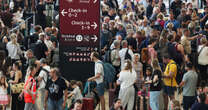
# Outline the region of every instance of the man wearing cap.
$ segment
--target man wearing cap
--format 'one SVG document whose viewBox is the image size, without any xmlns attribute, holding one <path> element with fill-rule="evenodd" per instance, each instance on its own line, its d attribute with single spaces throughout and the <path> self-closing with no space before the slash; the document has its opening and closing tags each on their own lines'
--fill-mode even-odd
<svg viewBox="0 0 208 110">
<path fill-rule="evenodd" d="M 38 92 L 39 96 L 37 101 L 40 102 L 40 106 L 38 107 L 43 108 L 44 107 L 43 103 L 44 104 L 45 88 L 49 74 L 50 70 L 50 66 L 47 65 L 47 62 L 45 58 L 43 58 L 40 60 L 41 68 L 43 69 L 41 69 L 39 74 L 37 78 L 39 87 L 38 88 Z"/>
</svg>

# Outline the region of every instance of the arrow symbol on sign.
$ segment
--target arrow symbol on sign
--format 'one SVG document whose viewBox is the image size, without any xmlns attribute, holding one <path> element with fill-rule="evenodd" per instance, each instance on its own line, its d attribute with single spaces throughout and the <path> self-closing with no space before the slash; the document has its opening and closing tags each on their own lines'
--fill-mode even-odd
<svg viewBox="0 0 208 110">
<path fill-rule="evenodd" d="M 94 5 L 97 1 L 98 0 L 94 0 L 93 4 L 94 2 Z"/>
<path fill-rule="evenodd" d="M 64 11 L 66 10 L 64 8 L 61 13 L 63 17 L 64 16 L 66 16 L 64 15 L 68 13 Z"/>
<path fill-rule="evenodd" d="M 94 24 L 90 26 L 94 27 L 94 31 L 97 27 L 97 25 L 94 21 Z"/>
<path fill-rule="evenodd" d="M 97 37 L 95 34 L 91 39 L 95 41 L 93 42 L 96 42 L 98 38 Z"/>
</svg>

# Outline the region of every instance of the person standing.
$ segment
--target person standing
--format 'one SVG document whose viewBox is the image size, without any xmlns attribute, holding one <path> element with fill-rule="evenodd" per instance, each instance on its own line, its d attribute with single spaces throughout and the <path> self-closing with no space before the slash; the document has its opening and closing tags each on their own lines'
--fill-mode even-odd
<svg viewBox="0 0 208 110">
<path fill-rule="evenodd" d="M 13 33 L 12 35 L 11 33 L 10 39 L 11 37 L 11 41 L 7 43 L 6 47 L 8 51 L 8 56 L 11 57 L 12 61 L 13 64 L 15 62 L 21 59 L 20 58 L 22 52 L 20 48 L 20 46 L 17 42 L 17 35 Z"/>
<path fill-rule="evenodd" d="M 183 87 L 183 109 L 185 110 L 189 110 L 192 106 L 194 103 L 196 99 L 196 94 L 197 84 L 198 76 L 196 72 L 194 71 L 193 64 L 191 63 L 187 63 L 186 65 L 187 73 L 185 73 L 182 81 L 179 86 L 179 87 Z"/>
<path fill-rule="evenodd" d="M 124 62 L 126 59 L 127 54 L 129 54 L 130 58 L 131 56 L 130 60 L 133 60 L 133 55 L 134 57 L 133 51 L 130 49 L 128 49 L 128 44 L 127 40 L 123 40 L 122 43 L 122 48 L 119 52 L 119 54 L 121 61 L 121 70 L 125 69 L 124 68 Z"/>
<path fill-rule="evenodd" d="M 35 104 L 36 96 L 37 96 L 36 91 L 36 82 L 34 78 L 34 77 L 36 73 L 36 67 L 34 66 L 30 66 L 29 69 L 30 71 L 29 76 L 26 80 L 24 87 L 24 96 L 25 106 L 24 110 L 37 110 L 37 108 Z"/>
<path fill-rule="evenodd" d="M 201 38 L 201 44 L 203 45 L 199 45 L 198 50 L 198 56 L 199 54 L 198 59 L 198 65 L 199 63 L 198 67 L 200 72 L 201 81 L 202 80 L 207 82 L 208 76 L 208 72 L 207 74 L 208 70 L 208 60 L 204 60 L 208 58 L 208 50 L 207 41 L 206 37 L 202 37 L 204 38 Z"/>
<path fill-rule="evenodd" d="M 176 79 L 177 71 L 177 66 L 175 62 L 176 61 L 171 60 L 169 55 L 164 55 L 163 60 L 164 63 L 167 64 L 163 77 L 164 86 L 163 91 L 164 89 L 164 104 L 165 110 L 169 109 L 168 108 L 168 99 L 169 97 L 171 101 L 174 100 L 174 93 L 176 89 L 177 83 L 175 77 Z"/>
<path fill-rule="evenodd" d="M 129 60 L 125 60 L 124 65 L 124 69 L 120 72 L 119 77 L 118 81 L 117 79 L 117 84 L 120 85 L 119 98 L 120 100 L 121 98 L 121 102 L 124 108 L 128 107 L 127 108 L 127 110 L 133 110 L 134 104 L 135 93 L 135 89 L 134 86 L 133 86 L 136 81 L 136 72 L 133 70 L 131 61 Z"/>
<path fill-rule="evenodd" d="M 162 78 L 162 74 L 161 69 L 159 65 L 159 63 L 157 59 L 155 59 L 152 61 L 153 73 L 151 79 L 149 82 L 150 84 L 150 106 L 152 110 L 159 110 L 160 108 L 160 99 L 162 86 L 161 84 Z"/>
<path fill-rule="evenodd" d="M 65 108 L 67 97 L 67 86 L 64 79 L 60 77 L 59 69 L 57 68 L 52 68 L 49 74 L 51 78 L 47 81 L 45 89 L 46 89 L 45 93 L 45 97 L 44 106 L 45 109 L 48 108 L 48 110 L 63 110 L 64 106 Z M 63 98 L 64 96 L 64 100 Z"/>
<path fill-rule="evenodd" d="M 10 76 L 11 78 L 8 83 L 11 84 L 17 84 L 22 82 L 23 75 L 22 74 L 21 69 L 20 71 L 21 67 L 19 62 L 15 62 L 13 65 L 12 69 L 14 70 L 10 72 Z M 20 93 L 14 93 L 10 94 L 12 95 L 12 105 L 11 110 L 23 110 L 24 108 L 24 101 L 20 100 L 18 100 L 18 95 L 19 97 Z"/>
<path fill-rule="evenodd" d="M 39 74 L 37 78 L 39 84 L 37 85 L 39 86 L 38 89 L 39 96 L 37 101 L 40 101 L 40 106 L 38 107 L 43 108 L 44 108 L 44 103 L 45 89 L 46 84 L 49 78 L 48 79 L 49 75 L 50 69 L 50 66 L 47 65 L 47 62 L 45 58 L 42 58 L 40 61 L 40 62 L 42 69 L 41 69 Z"/>
<path fill-rule="evenodd" d="M 110 56 L 112 64 L 116 71 L 116 75 L 114 79 L 114 83 L 115 81 L 114 85 L 115 89 L 116 87 L 117 74 L 120 72 L 120 68 L 121 60 L 119 55 L 120 47 L 120 41 L 116 40 L 115 40 L 113 44 L 114 44 L 115 48 L 113 50 L 112 48 L 111 54 L 111 58 Z"/>
<path fill-rule="evenodd" d="M 104 69 L 102 63 L 99 59 L 99 54 L 96 52 L 92 52 L 91 55 L 91 59 L 94 63 L 95 61 L 95 76 L 92 77 L 87 80 L 90 81 L 96 81 L 97 84 L 96 89 L 98 93 L 99 99 L 100 97 L 101 107 L 102 109 L 100 110 L 105 110 L 105 106 L 104 91 Z"/>
</svg>

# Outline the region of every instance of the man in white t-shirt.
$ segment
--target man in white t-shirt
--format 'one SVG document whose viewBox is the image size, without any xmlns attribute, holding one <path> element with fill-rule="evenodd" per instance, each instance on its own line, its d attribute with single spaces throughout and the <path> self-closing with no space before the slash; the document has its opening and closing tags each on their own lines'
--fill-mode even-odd
<svg viewBox="0 0 208 110">
<path fill-rule="evenodd" d="M 47 62 L 45 58 L 42 58 L 40 61 L 40 62 L 42 69 L 41 69 L 39 74 L 37 78 L 39 87 L 38 88 L 38 94 L 39 96 L 37 101 L 41 102 L 39 107 L 42 108 L 44 108 L 44 100 L 45 92 L 45 88 L 49 74 L 50 70 L 50 66 L 47 65 Z"/>
<path fill-rule="evenodd" d="M 105 91 L 104 88 L 104 69 L 102 63 L 103 62 L 99 60 L 99 53 L 95 52 L 92 52 L 91 55 L 91 59 L 94 63 L 95 61 L 95 75 L 87 80 L 90 81 L 96 81 L 97 84 L 96 89 L 98 93 L 99 99 L 100 97 L 101 107 L 102 109 L 100 110 L 105 110 L 105 106 L 104 91 Z"/>
<path fill-rule="evenodd" d="M 122 43 L 122 48 L 119 52 L 119 54 L 121 61 L 121 70 L 125 69 L 124 68 L 124 63 L 126 59 L 125 58 L 125 57 L 127 53 L 128 50 L 128 54 L 131 56 L 131 60 L 132 60 L 134 55 L 132 50 L 130 49 L 128 49 L 128 42 L 125 40 L 123 40 Z"/>
</svg>

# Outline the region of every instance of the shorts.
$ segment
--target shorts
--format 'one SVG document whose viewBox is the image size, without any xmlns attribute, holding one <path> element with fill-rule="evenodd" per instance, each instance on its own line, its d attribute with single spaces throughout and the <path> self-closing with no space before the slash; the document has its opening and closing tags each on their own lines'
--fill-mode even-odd
<svg viewBox="0 0 208 110">
<path fill-rule="evenodd" d="M 169 96 L 174 96 L 174 92 L 176 91 L 176 87 L 164 86 L 163 89 L 164 93 L 168 95 Z"/>
<path fill-rule="evenodd" d="M 104 94 L 104 90 L 105 92 L 104 87 L 104 83 L 100 83 L 98 84 L 97 84 L 96 88 L 98 95 L 99 96 L 103 96 Z"/>
</svg>

